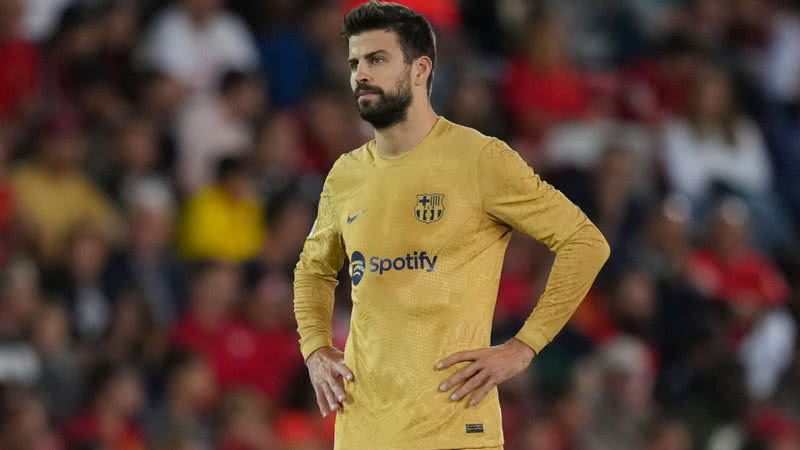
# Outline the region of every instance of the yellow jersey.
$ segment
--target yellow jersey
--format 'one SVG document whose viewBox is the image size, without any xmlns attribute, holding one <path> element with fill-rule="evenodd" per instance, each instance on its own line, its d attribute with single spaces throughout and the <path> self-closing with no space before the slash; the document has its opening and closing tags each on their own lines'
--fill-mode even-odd
<svg viewBox="0 0 800 450">
<path fill-rule="evenodd" d="M 437 387 L 466 362 L 439 372 L 433 368 L 438 360 L 455 352 L 489 347 L 492 321 L 503 259 L 513 228 L 546 244 L 556 255 L 547 285 L 536 307 L 516 337 L 538 352 L 560 331 L 587 292 L 610 253 L 606 240 L 580 209 L 539 177 L 516 152 L 503 142 L 440 117 L 423 141 L 399 156 L 382 155 L 373 140 L 339 158 L 329 172 L 320 197 L 317 217 L 295 268 L 294 297 L 301 352 L 305 358 L 322 346 L 331 345 L 331 321 L 337 276 L 347 257 L 352 286 L 352 310 L 349 334 L 344 351 L 346 365 L 352 370 L 355 379 L 345 385 L 348 400 L 336 414 L 335 450 L 398 450 L 496 447 L 503 444 L 501 413 L 496 387 L 477 407 L 466 407 L 469 397 L 456 403 Z"/>
</svg>

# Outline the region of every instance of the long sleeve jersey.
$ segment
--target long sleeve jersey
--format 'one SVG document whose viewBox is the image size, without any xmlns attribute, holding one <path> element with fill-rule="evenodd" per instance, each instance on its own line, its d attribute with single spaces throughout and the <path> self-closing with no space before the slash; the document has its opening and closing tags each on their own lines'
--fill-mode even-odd
<svg viewBox="0 0 800 450">
<path fill-rule="evenodd" d="M 555 260 L 543 295 L 516 337 L 539 353 L 560 331 L 588 291 L 610 251 L 606 240 L 584 213 L 556 189 L 542 180 L 526 162 L 502 141 L 439 117 L 434 127 L 420 143 L 397 157 L 379 153 L 374 140 L 340 157 L 329 172 L 321 194 L 317 216 L 295 269 L 294 293 L 301 352 L 305 358 L 323 346 L 331 345 L 331 323 L 337 274 L 348 259 L 353 306 L 349 333 L 344 351 L 345 363 L 354 373 L 354 381 L 345 385 L 348 402 L 336 413 L 335 450 L 395 450 L 497 447 L 503 443 L 500 409 L 496 387 L 478 406 L 467 408 L 465 401 L 455 402 L 437 389 L 443 380 L 468 363 L 460 363 L 444 371 L 433 370 L 436 361 L 455 352 L 490 347 L 491 326 L 504 256 L 513 228 L 532 237 L 555 251 Z"/>
</svg>

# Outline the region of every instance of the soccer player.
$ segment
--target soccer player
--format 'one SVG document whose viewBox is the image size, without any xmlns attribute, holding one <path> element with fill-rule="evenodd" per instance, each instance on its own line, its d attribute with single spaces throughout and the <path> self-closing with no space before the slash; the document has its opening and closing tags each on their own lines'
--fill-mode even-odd
<svg viewBox="0 0 800 450">
<path fill-rule="evenodd" d="M 503 441 L 497 385 L 525 370 L 536 355 L 559 333 L 587 292 L 610 252 L 606 239 L 577 207 L 543 180 L 505 142 L 449 121 L 433 111 L 429 98 L 436 58 L 435 37 L 428 21 L 409 8 L 392 3 L 370 2 L 354 9 L 345 18 L 343 34 L 349 45 L 350 82 L 361 117 L 375 127 L 375 139 L 340 157 L 329 172 L 320 197 L 318 214 L 295 269 L 295 310 L 302 351 L 323 416 L 336 412 L 335 450 L 502 449 Z M 501 345 L 490 347 L 490 332 L 503 259 L 513 228 L 547 245 L 556 255 L 547 285 L 538 303 L 516 337 Z M 331 321 L 337 276 L 347 256 L 350 262 L 353 307 L 348 339 L 343 353 L 332 346 Z"/>
</svg>

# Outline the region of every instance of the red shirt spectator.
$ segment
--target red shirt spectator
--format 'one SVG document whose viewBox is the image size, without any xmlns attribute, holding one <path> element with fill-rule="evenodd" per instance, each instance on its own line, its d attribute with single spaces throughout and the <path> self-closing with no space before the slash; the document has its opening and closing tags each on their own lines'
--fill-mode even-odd
<svg viewBox="0 0 800 450">
<path fill-rule="evenodd" d="M 19 108 L 33 101 L 38 94 L 39 84 L 38 80 L 39 58 L 37 51 L 32 44 L 20 40 L 13 40 L 9 42 L 0 42 L 0 61 L 4 61 L 0 66 L 0 122 L 6 121 Z"/>
<path fill-rule="evenodd" d="M 721 258 L 718 254 L 708 249 L 702 249 L 695 252 L 688 261 L 688 270 L 689 276 L 699 288 L 701 292 L 710 297 L 733 302 L 745 299 L 753 299 L 766 306 L 776 306 L 786 300 L 789 293 L 788 285 L 773 263 L 754 250 L 745 252 L 726 261 Z"/>
<path fill-rule="evenodd" d="M 33 101 L 38 94 L 39 84 L 38 76 L 39 68 L 39 56 L 35 46 L 19 37 L 22 14 L 24 6 L 21 2 L 9 1 L 4 1 L 0 11 L 0 66 L 0 123 L 7 121 L 13 114 Z"/>
<path fill-rule="evenodd" d="M 550 69 L 539 69 L 533 66 L 527 59 L 519 58 L 512 62 L 503 86 L 503 95 L 516 119 L 521 123 L 525 123 L 525 117 L 532 112 L 537 112 L 551 117 L 557 120 L 580 118 L 585 113 L 588 101 L 581 76 L 577 70 L 567 65 Z"/>
</svg>

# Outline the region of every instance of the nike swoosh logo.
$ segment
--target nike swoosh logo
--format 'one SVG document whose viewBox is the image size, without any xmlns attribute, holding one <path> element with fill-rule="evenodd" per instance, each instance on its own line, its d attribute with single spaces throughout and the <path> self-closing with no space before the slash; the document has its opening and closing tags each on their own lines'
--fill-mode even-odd
<svg viewBox="0 0 800 450">
<path fill-rule="evenodd" d="M 353 222 L 363 214 L 367 211 L 365 210 L 362 211 L 353 216 L 348 215 L 347 219 L 346 220 L 347 224 L 351 224 Z"/>
</svg>

